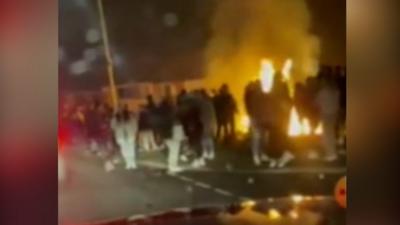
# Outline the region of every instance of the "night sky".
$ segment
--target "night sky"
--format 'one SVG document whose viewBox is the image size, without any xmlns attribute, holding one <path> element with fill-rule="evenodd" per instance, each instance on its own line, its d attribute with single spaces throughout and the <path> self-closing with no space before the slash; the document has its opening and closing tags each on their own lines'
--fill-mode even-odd
<svg viewBox="0 0 400 225">
<path fill-rule="evenodd" d="M 202 75 L 205 67 L 203 53 L 210 35 L 210 28 L 209 24 L 215 7 L 215 0 L 103 0 L 112 51 L 114 57 L 117 83 L 121 83 L 131 80 L 143 80 L 158 81 L 166 78 L 173 79 L 182 79 L 190 77 L 198 77 Z M 59 16 L 60 76 L 60 89 L 81 90 L 95 89 L 107 84 L 105 65 L 101 39 L 99 39 L 99 25 L 96 0 L 60 0 L 59 5 Z M 344 65 L 346 61 L 346 6 L 345 0 L 328 0 L 324 1 L 314 0 L 308 0 L 313 20 L 313 32 L 320 37 L 322 46 L 321 63 L 333 65 L 338 64 Z"/>
</svg>

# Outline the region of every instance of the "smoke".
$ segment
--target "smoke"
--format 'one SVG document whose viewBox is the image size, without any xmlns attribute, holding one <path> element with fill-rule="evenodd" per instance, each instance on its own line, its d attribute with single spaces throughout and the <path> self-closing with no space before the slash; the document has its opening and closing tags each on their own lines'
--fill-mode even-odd
<svg viewBox="0 0 400 225">
<path fill-rule="evenodd" d="M 212 35 L 208 43 L 206 51 L 206 59 L 207 65 L 206 82 L 213 87 L 217 87 L 223 83 L 228 83 L 237 101 L 242 103 L 244 86 L 251 80 L 258 78 L 261 58 L 267 58 L 273 61 L 276 70 L 281 70 L 284 62 L 287 58 L 293 59 L 292 77 L 296 81 L 303 81 L 306 77 L 315 75 L 317 73 L 319 54 L 319 39 L 310 33 L 311 23 L 311 16 L 305 0 L 219 0 L 217 4 L 215 13 L 211 23 Z M 238 104 L 242 110 L 242 104 Z"/>
</svg>

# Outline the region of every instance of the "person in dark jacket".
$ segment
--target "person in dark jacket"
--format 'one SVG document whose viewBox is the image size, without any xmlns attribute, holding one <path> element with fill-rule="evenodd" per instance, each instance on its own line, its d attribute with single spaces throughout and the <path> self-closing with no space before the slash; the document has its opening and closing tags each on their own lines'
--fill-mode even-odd
<svg viewBox="0 0 400 225">
<path fill-rule="evenodd" d="M 186 95 L 183 108 L 184 112 L 184 120 L 186 128 L 185 129 L 185 134 L 187 137 L 189 147 L 192 149 L 195 156 L 192 166 L 197 168 L 205 165 L 205 161 L 203 157 L 202 138 L 204 133 L 204 129 L 202 121 L 201 112 L 201 99 L 198 91 L 194 91 Z"/>
<path fill-rule="evenodd" d="M 216 108 L 217 118 L 217 137 L 218 139 L 226 141 L 231 138 L 235 136 L 235 121 L 234 117 L 237 112 L 237 105 L 235 100 L 231 93 L 230 94 L 229 87 L 225 84 L 221 86 L 220 93 L 216 96 L 214 104 Z"/>
<path fill-rule="evenodd" d="M 259 80 L 250 82 L 246 87 L 244 99 L 245 101 L 245 105 L 249 118 L 250 116 L 251 130 L 251 147 L 254 165 L 259 166 L 264 161 L 268 161 L 269 157 L 264 150 L 267 145 L 269 141 L 269 134 L 271 127 L 272 111 L 271 98 L 270 94 L 264 93 L 261 88 L 261 84 Z"/>
<path fill-rule="evenodd" d="M 198 94 L 199 100 L 200 98 L 201 121 L 203 126 L 202 145 L 203 158 L 211 160 L 214 159 L 215 155 L 214 134 L 216 129 L 216 119 L 214 107 L 212 103 L 212 100 L 210 96 L 209 97 L 207 93 L 203 88 Z"/>
<path fill-rule="evenodd" d="M 288 144 L 290 143 L 288 139 L 287 133 L 288 123 L 289 125 L 290 110 L 293 103 L 289 95 L 288 85 L 281 79 L 282 74 L 278 72 L 275 76 L 273 87 L 271 93 L 273 113 L 272 126 L 270 134 L 270 141 L 271 139 L 268 155 L 271 157 L 269 166 L 272 168 L 275 167 L 285 167 L 288 163 L 294 159 L 294 154 L 289 151 L 290 146 Z"/>
<path fill-rule="evenodd" d="M 151 107 L 147 107 L 145 106 L 141 108 L 139 115 L 138 129 L 139 129 L 138 133 L 139 145 L 141 150 L 146 151 L 152 151 L 156 149 L 156 145 L 154 137 L 153 128 L 151 119 L 153 111 L 151 111 Z"/>
</svg>

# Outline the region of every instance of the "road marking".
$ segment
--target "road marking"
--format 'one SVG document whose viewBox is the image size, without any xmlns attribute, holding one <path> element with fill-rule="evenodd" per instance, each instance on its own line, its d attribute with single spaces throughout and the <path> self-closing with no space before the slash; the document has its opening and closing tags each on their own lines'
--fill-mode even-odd
<svg viewBox="0 0 400 225">
<path fill-rule="evenodd" d="M 186 213 L 191 211 L 191 208 L 185 207 L 181 207 L 183 208 L 176 208 L 171 211 L 176 212 L 181 212 Z"/>
<path fill-rule="evenodd" d="M 202 182 L 194 182 L 195 185 L 199 187 L 205 188 L 206 189 L 210 189 L 211 187 L 211 186 Z"/>
<path fill-rule="evenodd" d="M 170 175 L 173 176 L 183 181 L 190 182 L 194 182 L 194 180 L 190 178 L 184 176 L 176 175 Z"/>
<path fill-rule="evenodd" d="M 256 169 L 234 169 L 230 170 L 220 169 L 214 169 L 206 167 L 202 168 L 193 168 L 189 166 L 184 168 L 183 172 L 206 172 L 225 173 L 248 174 L 252 173 L 253 174 L 311 174 L 343 174 L 347 171 L 346 167 L 315 167 L 301 168 L 295 167 L 297 168 L 290 167 L 290 168 Z M 137 164 L 158 169 L 166 169 L 167 167 L 165 163 L 156 162 L 152 161 L 139 161 Z"/>
<path fill-rule="evenodd" d="M 144 166 L 151 167 L 159 169 L 167 169 L 167 165 L 164 163 L 156 162 L 148 160 L 144 161 L 145 160 L 138 160 L 138 164 Z"/>
<path fill-rule="evenodd" d="M 255 199 L 253 198 L 252 198 L 244 196 L 239 196 L 240 201 L 247 201 Z"/>
<path fill-rule="evenodd" d="M 211 185 L 207 184 L 203 182 L 197 181 L 193 179 L 182 175 L 170 174 L 168 175 L 175 178 L 176 178 L 180 180 L 185 181 L 192 184 L 193 185 L 204 189 L 211 190 L 219 194 L 226 196 L 233 196 L 235 195 L 230 192 L 229 191 L 214 187 Z"/>
<path fill-rule="evenodd" d="M 137 214 L 139 215 L 134 215 L 127 218 L 127 221 L 132 221 L 142 219 L 144 219 L 148 217 L 145 215 Z"/>
<path fill-rule="evenodd" d="M 212 172 L 221 173 L 252 174 L 306 174 L 304 173 L 313 174 L 318 174 L 322 173 L 327 174 L 341 174 L 346 173 L 346 168 L 344 167 L 335 167 L 327 168 L 315 167 L 312 167 L 308 168 L 285 168 L 265 169 L 261 169 L 233 170 L 218 170 L 207 168 L 192 169 L 192 168 L 186 170 L 184 171 L 191 172 Z"/>
<path fill-rule="evenodd" d="M 233 194 L 227 191 L 223 190 L 219 188 L 214 188 L 213 190 L 218 193 L 224 195 L 229 196 L 233 196 Z"/>
</svg>

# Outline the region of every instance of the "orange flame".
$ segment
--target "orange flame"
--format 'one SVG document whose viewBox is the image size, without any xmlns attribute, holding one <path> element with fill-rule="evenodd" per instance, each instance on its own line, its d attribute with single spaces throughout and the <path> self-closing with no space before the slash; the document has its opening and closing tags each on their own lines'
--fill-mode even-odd
<svg viewBox="0 0 400 225">
<path fill-rule="evenodd" d="M 310 120 L 307 118 L 303 118 L 301 121 L 299 115 L 295 107 L 293 106 L 292 106 L 290 114 L 289 122 L 288 135 L 291 137 L 305 136 L 309 136 L 313 134 L 318 135 L 322 134 L 322 124 L 320 123 L 317 128 L 313 131 L 311 127 Z"/>
<path fill-rule="evenodd" d="M 302 126 L 299 115 L 295 107 L 293 106 L 291 109 L 289 122 L 288 135 L 291 137 L 296 137 L 302 135 L 303 131 Z"/>
<path fill-rule="evenodd" d="M 282 68 L 282 75 L 283 75 L 282 77 L 283 81 L 287 82 L 287 81 L 291 80 L 291 72 L 293 64 L 293 63 L 292 59 L 287 59 L 284 64 Z"/>
<path fill-rule="evenodd" d="M 246 115 L 244 114 L 239 116 L 239 123 L 237 129 L 239 132 L 246 133 L 249 131 L 250 125 L 250 118 Z"/>
<path fill-rule="evenodd" d="M 272 89 L 274 80 L 275 70 L 273 65 L 271 61 L 266 59 L 263 59 L 261 62 L 260 79 L 263 93 L 270 93 Z"/>
<path fill-rule="evenodd" d="M 302 134 L 305 135 L 311 135 L 312 132 L 310 122 L 307 118 L 303 118 L 302 123 Z"/>
<path fill-rule="evenodd" d="M 322 122 L 319 122 L 319 123 L 315 129 L 314 132 L 315 135 L 322 135 L 323 133 L 323 127 Z"/>
<path fill-rule="evenodd" d="M 289 58 L 288 60 L 287 58 L 282 68 L 282 81 L 287 83 L 289 94 L 290 97 L 293 98 L 295 93 L 295 84 L 293 78 L 292 80 L 291 72 L 293 65 L 293 60 Z"/>
</svg>

